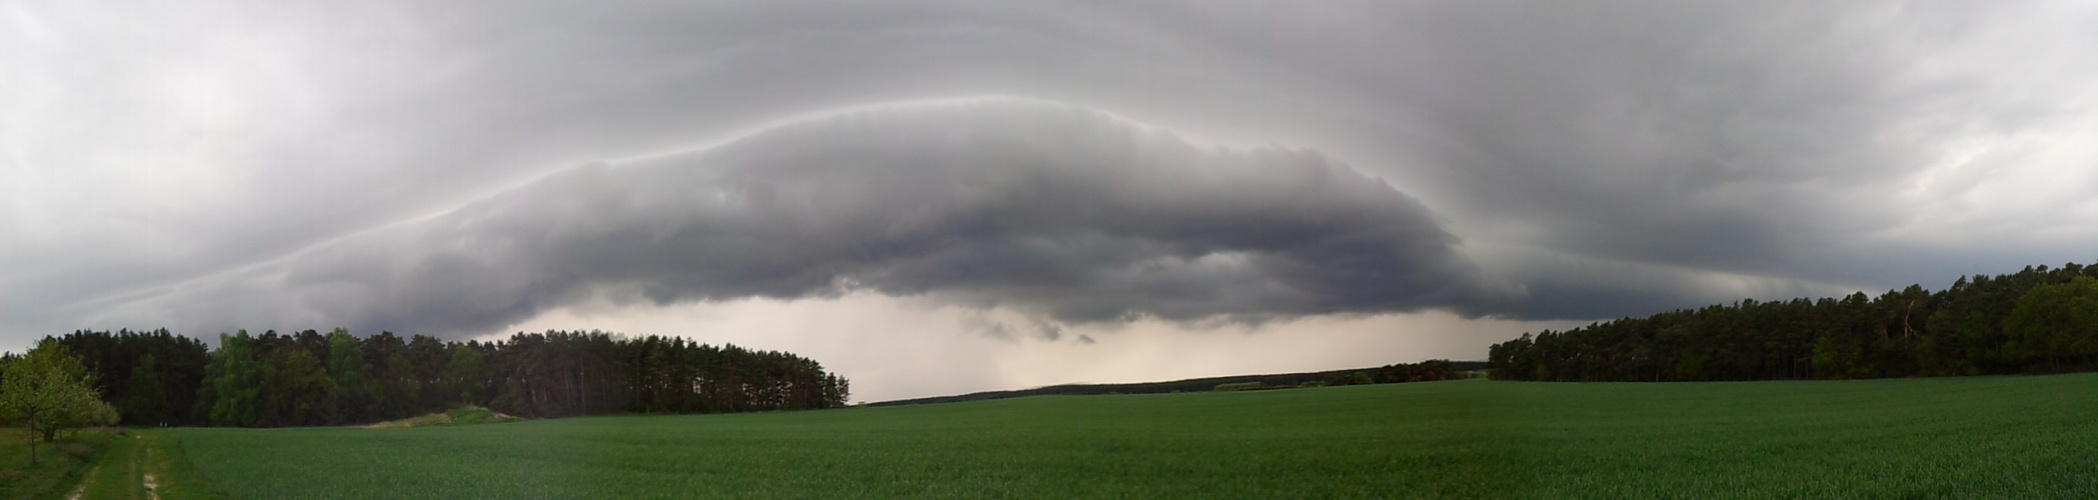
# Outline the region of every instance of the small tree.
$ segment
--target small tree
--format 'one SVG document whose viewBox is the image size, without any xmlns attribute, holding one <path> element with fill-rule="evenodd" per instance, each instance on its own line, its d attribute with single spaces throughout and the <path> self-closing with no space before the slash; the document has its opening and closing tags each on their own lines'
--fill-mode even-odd
<svg viewBox="0 0 2098 500">
<path fill-rule="evenodd" d="M 35 443 L 38 435 L 51 442 L 59 430 L 110 420 L 114 412 L 93 389 L 92 381 L 81 361 L 54 340 L 48 338 L 40 342 L 25 355 L 6 365 L 4 377 L 0 377 L 0 420 L 25 423 L 30 433 L 31 466 L 35 466 Z"/>
</svg>

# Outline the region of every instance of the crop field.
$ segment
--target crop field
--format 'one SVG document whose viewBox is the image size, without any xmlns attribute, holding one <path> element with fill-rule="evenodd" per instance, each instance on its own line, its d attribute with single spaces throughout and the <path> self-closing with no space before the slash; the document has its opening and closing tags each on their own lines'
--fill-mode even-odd
<svg viewBox="0 0 2098 500">
<path fill-rule="evenodd" d="M 1397 497 L 1512 498 L 2098 498 L 2098 373 L 2051 376 L 1733 383 L 1523 383 L 1480 380 L 1242 392 L 1038 397 L 953 404 L 758 414 L 576 418 L 479 425 L 410 428 L 184 429 L 173 431 L 198 471 L 238 498 L 373 498 L 998 497 L 1251 498 Z"/>
</svg>

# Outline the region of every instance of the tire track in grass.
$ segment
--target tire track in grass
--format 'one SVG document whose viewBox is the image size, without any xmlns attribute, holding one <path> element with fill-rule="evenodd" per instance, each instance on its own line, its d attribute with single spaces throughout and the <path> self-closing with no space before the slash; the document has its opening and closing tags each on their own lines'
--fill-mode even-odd
<svg viewBox="0 0 2098 500">
<path fill-rule="evenodd" d="M 143 498 L 149 500 L 158 500 L 154 478 L 145 468 L 150 462 L 153 450 L 150 443 L 145 443 L 141 436 L 134 434 L 133 439 L 139 439 L 141 444 L 134 446 L 132 451 L 129 455 L 132 459 L 127 463 L 128 477 L 126 490 L 137 493 L 136 498 Z"/>
<path fill-rule="evenodd" d="M 157 499 L 157 495 L 148 489 L 144 476 L 145 460 L 151 449 L 138 434 L 123 432 L 114 435 L 92 469 L 84 475 L 82 481 L 67 496 L 67 500 L 90 499 Z"/>
<path fill-rule="evenodd" d="M 133 484 L 131 498 L 189 500 L 196 499 L 211 500 L 232 498 L 222 487 L 199 471 L 187 459 L 181 442 L 166 429 L 140 430 L 139 472 Z"/>
<path fill-rule="evenodd" d="M 83 481 L 69 492 L 66 497 L 67 500 L 80 500 L 84 492 L 100 469 L 98 465 L 83 476 Z"/>
<path fill-rule="evenodd" d="M 145 496 L 149 500 L 159 500 L 158 485 L 153 474 L 141 471 L 142 484 Z M 152 464 L 153 448 L 149 445 L 145 447 L 145 460 L 137 465 L 143 469 L 144 464 Z"/>
</svg>

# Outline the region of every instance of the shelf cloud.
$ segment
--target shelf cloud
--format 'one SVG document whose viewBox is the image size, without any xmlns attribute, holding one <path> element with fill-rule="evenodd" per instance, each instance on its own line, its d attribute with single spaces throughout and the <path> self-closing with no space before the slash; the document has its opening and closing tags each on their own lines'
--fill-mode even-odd
<svg viewBox="0 0 2098 500">
<path fill-rule="evenodd" d="M 1167 131 L 1076 106 L 1022 99 L 986 98 L 861 110 L 784 125 L 705 150 L 567 170 L 437 216 L 340 238 L 265 264 L 205 278 L 138 301 L 135 307 L 168 312 L 213 311 L 209 316 L 460 335 L 490 331 L 590 297 L 655 303 L 832 297 L 860 289 L 895 296 L 923 296 L 970 308 L 1006 307 L 1067 324 L 1140 319 L 1253 321 L 1333 313 L 1381 313 L 1483 303 L 1515 292 L 1493 284 L 1453 248 L 1459 243 L 1418 200 L 1317 151 L 1279 147 L 1239 149 L 1198 145 Z"/>
<path fill-rule="evenodd" d="M 932 347 L 957 338 L 994 343 L 920 351 L 929 359 L 1092 346 L 1035 367 L 1009 359 L 982 364 L 1036 382 L 1107 354 L 1161 338 L 1185 352 L 1221 345 L 1216 366 L 1275 356 L 1271 336 L 1308 339 L 1310 327 L 1377 330 L 1384 340 L 1304 354 L 1305 364 L 1484 356 L 1485 344 L 1539 329 L 1739 300 L 1848 295 L 2091 259 L 2098 219 L 2098 5 L 2074 1 L 1659 2 L 1628 0 L 1519 4 L 1457 0 L 1276 2 L 689 1 L 203 2 L 144 6 L 32 0 L 0 4 L 0 213 L 0 351 L 69 329 L 167 328 L 199 337 L 230 330 L 331 328 L 485 338 L 526 328 L 595 328 L 763 343 L 802 353 L 868 336 Z M 902 325 L 878 335 L 799 317 L 811 311 L 866 311 L 864 323 Z M 823 356 L 876 372 L 890 361 L 858 349 Z M 952 376 L 932 374 L 865 387 L 931 387 Z"/>
</svg>

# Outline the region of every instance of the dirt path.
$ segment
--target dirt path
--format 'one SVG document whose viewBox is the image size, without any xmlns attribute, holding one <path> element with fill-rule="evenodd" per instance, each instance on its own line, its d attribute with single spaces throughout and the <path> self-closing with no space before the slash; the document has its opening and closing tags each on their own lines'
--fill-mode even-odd
<svg viewBox="0 0 2098 500">
<path fill-rule="evenodd" d="M 157 484 L 153 475 L 145 470 L 148 465 L 153 463 L 152 461 L 154 450 L 151 441 L 141 439 L 142 443 L 137 447 L 133 455 L 140 459 L 131 461 L 130 468 L 140 479 L 137 484 L 142 488 L 143 497 L 149 500 L 158 500 Z"/>
<path fill-rule="evenodd" d="M 148 500 L 158 500 L 158 485 L 153 475 L 149 472 L 142 472 L 142 485 L 144 490 L 145 496 Z M 144 446 L 145 450 L 145 460 L 139 462 L 143 468 L 143 464 L 151 464 L 154 450 L 151 446 Z"/>
<path fill-rule="evenodd" d="M 145 470 L 152 454 L 151 446 L 137 434 L 130 434 L 119 438 L 108 452 L 88 473 L 84 474 L 81 482 L 67 496 L 67 500 L 92 499 L 158 499 L 155 482 Z M 108 477 L 113 474 L 120 477 Z"/>
<path fill-rule="evenodd" d="M 91 483 L 97 472 L 101 470 L 101 466 L 97 466 L 84 475 L 83 481 L 69 492 L 66 497 L 66 500 L 80 500 L 87 486 Z"/>
</svg>

